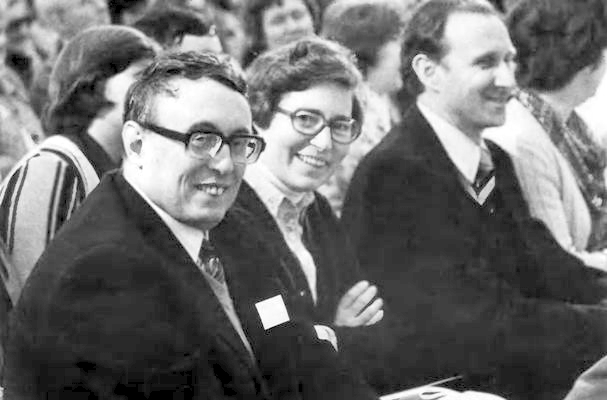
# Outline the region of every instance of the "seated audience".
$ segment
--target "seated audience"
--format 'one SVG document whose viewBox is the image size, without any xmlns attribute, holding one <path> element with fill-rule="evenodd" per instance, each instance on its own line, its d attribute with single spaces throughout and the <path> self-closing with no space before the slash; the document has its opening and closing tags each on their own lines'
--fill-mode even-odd
<svg viewBox="0 0 607 400">
<path fill-rule="evenodd" d="M 344 197 L 355 169 L 363 156 L 379 143 L 399 118 L 396 106 L 393 102 L 394 95 L 402 88 L 400 73 L 400 38 L 404 25 L 402 12 L 398 6 L 385 0 L 377 2 L 341 0 L 330 5 L 324 15 L 321 35 L 342 44 L 354 52 L 365 81 L 364 91 L 361 97 L 365 116 L 361 137 L 352 144 L 347 154 L 327 183 L 318 190 L 326 196 L 337 215 L 341 213 Z"/>
<path fill-rule="evenodd" d="M 583 267 L 582 262 L 562 249 L 544 225 L 531 217 L 519 187 L 511 160 L 496 144 L 482 139 L 483 129 L 505 123 L 506 106 L 514 87 L 515 49 L 499 13 L 484 0 L 428 0 L 419 7 L 405 28 L 402 51 L 402 79 L 408 91 L 417 98 L 398 125 L 359 164 L 346 197 L 342 220 L 352 238 L 363 270 L 376 282 L 386 304 L 385 335 L 377 338 L 384 347 L 386 385 L 420 384 L 429 379 L 463 375 L 462 384 L 472 389 L 488 391 L 512 400 L 563 398 L 576 376 L 607 351 L 607 309 L 599 304 L 607 294 L 604 272 Z"/>
<path fill-rule="evenodd" d="M 204 17 L 198 13 L 194 13 L 190 10 L 173 6 L 156 6 L 151 9 L 133 24 L 133 26 L 158 42 L 165 50 L 176 51 L 207 51 L 215 53 L 222 53 L 222 48 L 221 43 L 216 33 L 216 28 L 212 21 Z"/>
<path fill-rule="evenodd" d="M 517 50 L 518 67 L 515 75 L 520 88 L 508 105 L 505 125 L 486 133 L 489 137 L 511 153 L 517 177 L 532 216 L 543 221 L 563 248 L 581 259 L 587 266 L 607 270 L 607 188 L 604 175 L 607 164 L 607 153 L 574 109 L 594 94 L 605 71 L 604 53 L 607 46 L 607 5 L 601 0 L 582 0 L 574 2 L 565 2 L 557 0 L 525 0 L 519 2 L 510 12 L 507 22 L 513 42 Z"/>
<path fill-rule="evenodd" d="M 244 14 L 245 29 L 250 41 L 248 52 L 244 61 L 244 66 L 248 65 L 253 59 L 266 50 L 270 50 L 313 34 L 318 30 L 320 15 L 318 5 L 315 0 L 248 0 L 245 5 Z"/>
<path fill-rule="evenodd" d="M 34 151 L 25 156 L 19 163 L 17 169 L 3 182 L 0 194 L 0 238 L 7 246 L 9 255 L 24 282 L 47 244 L 95 186 L 104 173 L 119 166 L 123 151 L 120 137 L 122 105 L 126 91 L 139 72 L 155 54 L 156 45 L 136 29 L 118 26 L 105 26 L 87 30 L 73 38 L 61 52 L 50 77 L 49 96 L 51 100 L 45 120 L 45 130 L 49 137 Z"/>
<path fill-rule="evenodd" d="M 247 164 L 255 162 L 263 148 L 263 140 L 254 133 L 244 78 L 230 66 L 210 54 L 193 52 L 163 55 L 144 71 L 126 96 L 122 134 L 126 156 L 122 169 L 107 175 L 46 249 L 30 278 L 11 319 L 4 377 L 5 397 L 19 399 L 70 399 L 74 398 L 119 399 L 220 399 L 369 400 L 377 398 L 364 382 L 351 375 L 327 340 L 321 340 L 312 325 L 289 319 L 285 303 L 273 299 L 272 304 L 234 304 L 231 294 L 235 277 L 216 252 L 209 231 L 220 222 L 235 199 Z"/>
</svg>

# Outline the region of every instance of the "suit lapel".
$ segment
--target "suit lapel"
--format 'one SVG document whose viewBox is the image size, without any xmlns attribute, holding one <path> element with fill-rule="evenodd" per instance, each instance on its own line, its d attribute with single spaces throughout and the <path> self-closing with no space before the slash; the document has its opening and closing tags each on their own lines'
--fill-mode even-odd
<svg viewBox="0 0 607 400">
<path fill-rule="evenodd" d="M 139 224 L 139 228 L 145 238 L 147 244 L 151 245 L 165 256 L 175 268 L 180 268 L 183 275 L 187 278 L 189 283 L 194 286 L 199 306 L 207 312 L 212 313 L 212 320 L 217 326 L 217 336 L 225 343 L 229 345 L 245 364 L 256 370 L 256 368 L 251 361 L 249 354 L 226 314 L 217 297 L 206 279 L 178 240 L 158 215 L 147 203 L 124 179 L 120 172 L 115 174 L 115 183 L 123 199 L 128 214 L 133 216 L 133 220 Z"/>
<path fill-rule="evenodd" d="M 307 282 L 302 270 L 296 257 L 290 250 L 275 220 L 255 191 L 246 183 L 246 182 L 242 182 L 237 206 L 249 213 L 254 218 L 255 222 L 260 224 L 261 231 L 264 235 L 263 239 L 263 243 L 271 253 L 273 260 L 278 260 L 280 265 L 264 267 L 267 268 L 275 268 L 280 277 L 280 281 L 289 286 L 288 291 L 293 292 L 299 288 L 298 282 Z"/>
<path fill-rule="evenodd" d="M 488 140 L 486 140 L 488 146 L 490 150 L 495 165 L 496 175 L 496 183 L 505 209 L 511 211 L 513 217 L 518 224 L 522 221 L 528 219 L 528 207 L 524 199 L 518 182 L 511 159 L 498 145 Z"/>
<path fill-rule="evenodd" d="M 478 203 L 470 197 L 462 186 L 460 182 L 457 168 L 451 160 L 442 144 L 431 126 L 423 116 L 417 106 L 413 106 L 408 111 L 403 122 L 405 126 L 403 129 L 406 135 L 410 135 L 411 144 L 405 144 L 411 147 L 414 154 L 407 152 L 405 157 L 408 158 L 408 162 L 414 161 L 419 163 L 431 177 L 437 180 L 437 185 L 444 189 L 444 195 L 463 204 L 471 202 L 478 206 Z M 455 210 L 460 207 L 454 207 Z"/>
</svg>

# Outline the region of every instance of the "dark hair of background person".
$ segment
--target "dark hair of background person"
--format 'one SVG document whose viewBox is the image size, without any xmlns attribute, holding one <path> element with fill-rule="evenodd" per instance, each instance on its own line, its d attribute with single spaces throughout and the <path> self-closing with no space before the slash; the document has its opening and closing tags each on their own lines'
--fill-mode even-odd
<svg viewBox="0 0 607 400">
<path fill-rule="evenodd" d="M 505 5 L 503 0 L 488 0 L 496 9 L 498 11 L 503 14 L 506 10 Z"/>
<path fill-rule="evenodd" d="M 133 63 L 145 59 L 154 58 L 156 50 L 155 44 L 141 33 L 133 28 L 115 25 L 86 29 L 67 43 L 59 55 L 51 73 L 49 85 L 49 103 L 45 113 L 44 125 L 47 135 L 62 134 L 71 134 L 80 135 L 86 132 L 90 124 L 104 108 L 112 105 L 106 98 L 104 93 L 106 80 L 126 69 Z"/>
<path fill-rule="evenodd" d="M 357 3 L 346 1 L 337 1 L 328 6 L 324 13 L 321 34 L 325 38 L 336 41 L 353 51 L 356 56 L 359 68 L 365 76 L 368 69 L 376 64 L 379 52 L 384 44 L 399 38 L 404 28 L 404 23 L 401 11 L 397 5 L 384 1 Z"/>
<path fill-rule="evenodd" d="M 266 50 L 265 39 L 263 29 L 263 17 L 266 10 L 274 5 L 281 5 L 283 0 L 246 0 L 245 6 L 243 14 L 245 30 L 250 40 L 250 46 L 249 53 L 247 57 L 247 61 L 251 61 L 259 54 Z M 302 0 L 309 12 L 313 23 L 315 32 L 319 32 L 321 19 L 320 8 L 316 0 Z M 245 61 L 245 65 L 249 63 Z"/>
<path fill-rule="evenodd" d="M 107 0 L 107 4 L 111 22 L 113 24 L 122 24 L 123 22 L 122 15 L 127 11 L 141 7 L 146 6 L 149 0 Z"/>
<path fill-rule="evenodd" d="M 305 38 L 264 53 L 254 60 L 246 72 L 249 84 L 249 98 L 254 122 L 262 128 L 267 129 L 283 96 L 287 93 L 306 90 L 316 85 L 330 83 L 339 85 L 356 91 L 362 79 L 360 72 L 356 67 L 353 54 L 341 45 L 321 38 Z M 361 123 L 363 118 L 362 111 L 358 98 L 354 95 L 352 117 Z"/>
<path fill-rule="evenodd" d="M 421 4 L 407 23 L 404 31 L 401 58 L 402 77 L 404 88 L 409 95 L 415 97 L 423 92 L 424 88 L 412 68 L 412 62 L 414 57 L 419 54 L 424 54 L 437 61 L 441 59 L 448 50 L 444 42 L 444 33 L 447 20 L 454 13 L 468 13 L 499 16 L 497 11 L 487 0 L 430 0 Z"/>
<path fill-rule="evenodd" d="M 598 66 L 603 56 L 603 49 L 607 47 L 607 3 L 603 0 L 577 0 L 573 1 L 551 0 L 521 0 L 511 10 L 507 18 L 507 25 L 514 45 L 517 50 L 518 66 L 516 72 L 517 83 L 522 87 L 543 91 L 557 90 L 569 83 L 576 73 L 588 66 Z"/>
<path fill-rule="evenodd" d="M 202 36 L 208 34 L 214 22 L 207 18 L 200 13 L 195 13 L 188 9 L 175 6 L 164 5 L 162 6 L 154 6 L 133 24 L 132 26 L 158 42 L 162 47 L 166 48 L 180 42 L 186 34 L 197 36 Z"/>
<path fill-rule="evenodd" d="M 151 123 L 153 118 L 154 98 L 160 94 L 174 96 L 170 84 L 171 80 L 182 79 L 197 80 L 204 77 L 216 81 L 245 96 L 247 95 L 247 85 L 243 74 L 228 60 L 210 53 L 194 52 L 181 52 L 173 53 L 169 52 L 159 57 L 143 70 L 135 83 L 131 86 L 127 92 L 123 117 L 124 121 L 146 122 Z"/>
</svg>

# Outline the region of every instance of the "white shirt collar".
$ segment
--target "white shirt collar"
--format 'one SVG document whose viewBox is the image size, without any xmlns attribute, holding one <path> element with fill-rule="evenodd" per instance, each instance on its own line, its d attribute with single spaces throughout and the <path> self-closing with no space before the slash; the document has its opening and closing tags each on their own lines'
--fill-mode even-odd
<svg viewBox="0 0 607 400">
<path fill-rule="evenodd" d="M 255 191 L 264 203 L 270 212 L 272 216 L 276 218 L 278 214 L 278 210 L 282 202 L 285 198 L 291 201 L 292 204 L 306 206 L 312 203 L 315 195 L 311 192 L 301 193 L 290 190 L 281 183 L 263 163 L 258 162 L 247 167 L 244 178 L 247 182 Z"/>
<path fill-rule="evenodd" d="M 428 107 L 417 101 L 417 105 L 420 111 L 433 129 L 451 161 L 453 162 L 458 170 L 470 184 L 476 177 L 481 157 L 481 147 L 460 130 L 451 124 Z M 481 145 L 485 145 L 483 141 Z"/>
<path fill-rule="evenodd" d="M 208 231 L 204 231 L 185 224 L 175 219 L 154 203 L 149 198 L 125 173 L 124 176 L 125 179 L 133 188 L 150 206 L 159 216 L 168 227 L 195 263 L 198 261 L 199 254 L 202 241 L 205 236 L 208 237 Z"/>
</svg>

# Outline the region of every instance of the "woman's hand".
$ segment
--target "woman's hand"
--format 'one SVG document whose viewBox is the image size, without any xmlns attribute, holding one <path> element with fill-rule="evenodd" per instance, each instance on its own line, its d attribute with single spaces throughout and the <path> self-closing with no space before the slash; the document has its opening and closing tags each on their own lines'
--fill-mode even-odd
<svg viewBox="0 0 607 400">
<path fill-rule="evenodd" d="M 356 327 L 373 325 L 381 320 L 384 314 L 383 309 L 383 300 L 378 298 L 371 302 L 378 292 L 377 287 L 366 281 L 360 281 L 348 290 L 342 297 L 339 302 L 334 321 L 334 325 L 339 326 Z"/>
</svg>

